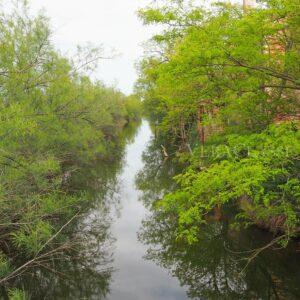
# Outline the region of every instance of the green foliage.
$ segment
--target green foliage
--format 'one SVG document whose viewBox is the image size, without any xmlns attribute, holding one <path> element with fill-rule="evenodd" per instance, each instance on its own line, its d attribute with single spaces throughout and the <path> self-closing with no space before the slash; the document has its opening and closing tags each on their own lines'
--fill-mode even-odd
<svg viewBox="0 0 300 300">
<path fill-rule="evenodd" d="M 24 249 L 24 251 L 30 255 L 38 252 L 47 241 L 51 238 L 52 234 L 52 230 L 51 226 L 48 222 L 42 221 L 38 221 L 32 226 L 28 225 L 23 227 L 19 231 L 12 234 L 12 242 L 17 248 Z"/>
<path fill-rule="evenodd" d="M 135 120 L 139 120 L 141 116 L 143 109 L 142 103 L 138 96 L 136 95 L 130 95 L 132 96 L 128 96 L 125 102 L 125 105 L 129 120 L 130 119 Z"/>
<path fill-rule="evenodd" d="M 243 16 L 240 7 L 219 3 L 212 11 L 205 11 L 201 8 L 176 6 L 176 4 L 169 4 L 168 10 L 184 9 L 185 19 L 181 26 L 171 25 L 161 17 L 156 19 L 152 16 L 151 21 L 168 25 L 162 35 L 168 38 L 168 42 L 154 41 L 155 47 L 161 49 L 152 51 L 160 54 L 150 54 L 140 65 L 140 78 L 137 86 L 145 101 L 146 106 L 156 118 L 164 120 L 161 125 L 165 131 L 175 133 L 181 139 L 178 123 L 183 122 L 188 133 L 192 134 L 197 113 L 200 107 L 204 107 L 204 117 L 207 125 L 213 123 L 231 132 L 259 131 L 264 129 L 277 115 L 295 114 L 295 109 L 298 105 L 296 90 L 300 88 L 298 80 L 300 74 L 299 63 L 299 31 L 295 24 L 299 19 L 297 7 L 297 0 L 283 2 L 279 7 L 277 2 L 269 1 L 267 8 L 256 9 Z M 146 10 L 140 15 L 145 21 L 149 19 L 148 13 L 153 14 L 152 9 Z M 191 9 L 199 13 L 196 25 L 193 21 L 198 14 L 191 14 Z M 159 11 L 163 15 L 168 14 L 164 5 Z M 171 37 L 168 32 L 176 30 L 177 34 Z"/>
<path fill-rule="evenodd" d="M 8 294 L 9 298 L 9 300 L 26 300 L 27 298 L 25 292 L 22 291 L 18 289 L 10 289 Z"/>
<path fill-rule="evenodd" d="M 1 238 L 0 247 L 13 256 L 16 262 L 20 256 L 30 259 L 41 252 L 49 251 L 53 245 L 59 247 L 59 238 L 51 239 L 63 224 L 72 218 L 82 207 L 87 198 L 81 190 L 70 190 L 71 177 L 85 166 L 100 159 L 105 160 L 114 158 L 114 149 L 119 146 L 122 138 L 121 131 L 126 123 L 139 117 L 140 103 L 136 97 L 127 97 L 115 88 L 109 87 L 98 81 L 93 81 L 85 74 L 96 68 L 96 62 L 102 49 L 79 47 L 77 53 L 72 59 L 62 56 L 52 45 L 50 28 L 48 18 L 43 15 L 31 16 L 27 2 L 17 1 L 9 10 L 3 9 L 0 14 L 0 151 L 0 215 L 1 223 L 0 234 Z M 1 253 L 0 262 L 0 282 L 7 275 L 9 264 Z M 15 265 L 11 269 L 17 269 L 19 265 Z"/>
<path fill-rule="evenodd" d="M 6 255 L 1 252 L 0 253 L 0 277 L 6 276 L 11 270 L 11 267 L 7 257 L 6 256 Z"/>
<path fill-rule="evenodd" d="M 298 175 L 299 163 L 300 143 L 299 132 L 288 126 L 274 126 L 262 133 L 243 136 L 229 136 L 226 144 L 216 147 L 215 162 L 202 172 L 198 172 L 192 167 L 182 174 L 175 177 L 177 182 L 180 186 L 179 190 L 167 196 L 157 205 L 165 210 L 175 212 L 178 216 L 180 235 L 185 235 L 191 242 L 200 229 L 200 224 L 206 221 L 205 216 L 216 207 L 232 203 L 242 208 L 244 212 L 238 215 L 239 219 L 255 222 L 262 219 L 267 225 L 273 217 L 283 217 L 283 221 L 276 230 L 283 230 L 292 236 L 296 231 L 300 222 L 298 217 L 300 205 L 299 174 Z"/>
<path fill-rule="evenodd" d="M 299 68 L 300 8 L 298 0 L 286 1 L 271 1 L 265 0 L 256 8 L 243 11 L 241 6 L 220 2 L 209 9 L 195 6 L 187 1 L 171 1 L 161 5 L 157 4 L 140 11 L 140 16 L 145 24 L 158 24 L 163 27 L 160 37 L 154 35 L 152 42 L 154 50 L 140 64 L 140 76 L 137 86 L 138 93 L 143 97 L 146 110 L 154 121 L 159 123 L 158 133 L 169 140 L 171 136 L 181 152 L 188 149 L 193 155 L 181 154 L 179 159 L 190 162 L 190 167 L 175 179 L 180 186 L 176 192 L 166 196 L 158 203 L 159 208 L 174 213 L 177 217 L 179 237 L 184 237 L 191 243 L 195 242 L 201 224 L 206 222 L 206 218 L 215 208 L 220 209 L 224 206 L 238 207 L 243 212 L 236 216 L 246 224 L 255 222 L 277 232 L 282 231 L 289 237 L 296 234 L 299 223 L 299 176 L 297 172 L 300 149 L 297 119 L 299 110 Z M 296 124 L 276 126 L 271 124 L 294 119 Z"/>
</svg>

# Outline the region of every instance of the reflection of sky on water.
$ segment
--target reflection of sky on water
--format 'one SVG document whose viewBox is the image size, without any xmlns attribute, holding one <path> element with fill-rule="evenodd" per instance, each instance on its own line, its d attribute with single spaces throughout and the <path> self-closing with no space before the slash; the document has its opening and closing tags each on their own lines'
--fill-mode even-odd
<svg viewBox="0 0 300 300">
<path fill-rule="evenodd" d="M 16 282 L 15 286 L 24 289 L 32 300 L 46 299 L 65 300 L 69 299 L 146 300 L 176 300 L 187 299 L 186 292 L 191 299 L 280 299 L 300 299 L 299 281 L 300 277 L 299 266 L 300 252 L 296 252 L 296 242 L 290 248 L 280 251 L 269 250 L 264 252 L 248 266 L 241 277 L 240 274 L 245 265 L 243 252 L 265 245 L 269 241 L 266 232 L 251 229 L 239 231 L 231 229 L 230 218 L 225 218 L 220 222 L 209 222 L 199 236 L 199 243 L 189 246 L 184 243 L 175 242 L 176 232 L 176 225 L 172 216 L 161 211 L 148 211 L 145 207 L 151 209 L 151 203 L 163 194 L 175 188 L 172 178 L 178 171 L 174 161 L 164 160 L 161 154 L 160 140 L 151 138 L 152 134 L 148 122 L 144 121 L 136 134 L 137 127 L 131 128 L 124 136 L 127 143 L 125 156 L 122 148 L 120 156 L 116 156 L 116 161 L 94 165 L 78 175 L 73 184 L 81 190 L 91 189 L 89 198 L 95 200 L 87 203 L 89 211 L 86 217 L 68 227 L 68 232 L 78 238 L 79 252 L 66 253 L 66 259 L 57 261 L 52 267 L 69 277 L 63 279 L 57 274 L 43 268 L 39 269 Z M 0 291 L 0 300 L 5 292 Z"/>
<path fill-rule="evenodd" d="M 127 300 L 141 299 L 146 300 L 163 299 L 167 300 L 186 299 L 186 294 L 184 289 L 180 287 L 178 280 L 172 277 L 167 270 L 161 268 L 151 261 L 146 261 L 143 257 L 148 249 L 137 240 L 137 233 L 143 220 L 147 214 L 147 210 L 139 200 L 140 193 L 135 186 L 135 177 L 139 171 L 143 168 L 142 155 L 152 135 L 148 122 L 144 121 L 141 126 L 134 142 L 127 146 L 127 150 L 125 159 L 126 164 L 120 177 L 121 183 L 119 194 L 121 200 L 120 217 L 115 219 L 112 226 L 112 231 L 113 235 L 116 239 L 116 245 L 114 259 L 114 268 L 116 269 L 112 277 L 112 282 L 110 286 L 111 292 L 107 299 L 114 300 L 122 299 Z"/>
</svg>

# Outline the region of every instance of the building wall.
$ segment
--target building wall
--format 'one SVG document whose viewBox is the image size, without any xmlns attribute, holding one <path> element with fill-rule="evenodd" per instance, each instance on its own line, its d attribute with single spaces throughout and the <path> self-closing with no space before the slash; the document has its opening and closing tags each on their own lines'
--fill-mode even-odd
<svg viewBox="0 0 300 300">
<path fill-rule="evenodd" d="M 256 2 L 256 0 L 243 0 L 243 4 L 244 8 L 251 7 L 255 6 Z"/>
</svg>

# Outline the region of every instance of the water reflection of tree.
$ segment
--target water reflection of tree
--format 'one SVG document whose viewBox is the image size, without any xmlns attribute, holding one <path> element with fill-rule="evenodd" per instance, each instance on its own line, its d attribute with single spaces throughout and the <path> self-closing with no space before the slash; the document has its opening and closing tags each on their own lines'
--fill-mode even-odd
<svg viewBox="0 0 300 300">
<path fill-rule="evenodd" d="M 70 250 L 51 256 L 49 260 L 39 261 L 35 268 L 28 272 L 23 276 L 18 277 L 12 285 L 25 291 L 29 299 L 104 299 L 109 291 L 109 287 L 112 270 L 110 266 L 112 253 L 113 240 L 109 233 L 109 221 L 104 217 L 99 219 L 100 213 L 91 217 L 90 216 L 85 220 L 73 225 L 65 234 L 69 236 L 72 235 L 72 240 Z"/>
<path fill-rule="evenodd" d="M 72 173 L 65 185 L 66 192 L 82 198 L 80 209 L 80 216 L 67 226 L 57 238 L 64 249 L 44 259 L 39 259 L 17 277 L 9 281 L 5 287 L 0 288 L 0 299 L 8 299 L 7 292 L 8 288 L 16 288 L 24 290 L 29 299 L 105 299 L 108 294 L 112 272 L 112 261 L 114 246 L 114 241 L 110 232 L 111 221 L 110 212 L 112 208 L 117 208 L 118 202 L 116 195 L 119 185 L 119 175 L 124 165 L 125 146 L 133 141 L 138 129 L 138 123 L 126 127 L 118 143 L 113 142 L 109 155 L 101 157 L 96 161 L 81 166 Z M 22 265 L 27 261 L 25 256 L 23 261 L 13 261 L 15 257 L 10 257 L 15 265 Z M 65 224 L 66 220 L 58 220 L 58 228 Z"/>
<path fill-rule="evenodd" d="M 298 283 L 300 279 L 299 265 L 300 255 L 289 249 L 264 252 L 242 272 L 245 266 L 245 256 L 250 255 L 244 251 L 257 248 L 267 243 L 268 238 L 265 233 L 253 228 L 242 231 L 231 230 L 230 219 L 219 222 L 212 222 L 204 227 L 199 237 L 199 242 L 191 246 L 176 240 L 176 218 L 159 211 L 152 211 L 151 215 L 144 221 L 139 234 L 139 239 L 148 246 L 147 259 L 152 260 L 161 266 L 170 270 L 173 275 L 177 277 L 182 285 L 188 288 L 188 296 L 192 299 L 300 299 L 300 289 Z M 170 162 L 162 164 L 162 157 L 153 141 L 144 155 L 145 168 L 141 172 L 137 179 L 137 184 L 143 193 L 141 199 L 147 206 L 151 208 L 150 204 L 167 191 L 173 188 L 169 176 L 175 172 Z"/>
<path fill-rule="evenodd" d="M 142 158 L 144 163 L 144 168 L 137 174 L 136 179 L 136 184 L 139 189 L 143 191 L 142 197 L 145 205 L 151 205 L 154 199 L 159 199 L 165 193 L 171 189 L 175 188 L 175 184 L 172 179 L 176 174 L 180 167 L 170 160 L 163 157 L 160 146 L 161 145 L 161 141 L 157 139 L 153 138 L 150 142 L 146 150 L 143 154 Z"/>
</svg>

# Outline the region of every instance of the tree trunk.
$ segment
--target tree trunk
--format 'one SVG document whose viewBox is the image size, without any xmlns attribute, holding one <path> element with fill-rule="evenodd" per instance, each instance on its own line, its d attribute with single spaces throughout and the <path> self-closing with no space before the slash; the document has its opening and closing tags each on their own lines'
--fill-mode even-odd
<svg viewBox="0 0 300 300">
<path fill-rule="evenodd" d="M 199 107 L 197 114 L 197 129 L 200 145 L 201 143 L 201 157 L 205 156 L 204 155 L 205 136 L 205 129 L 203 125 L 203 121 L 204 107 L 202 106 Z"/>
</svg>

